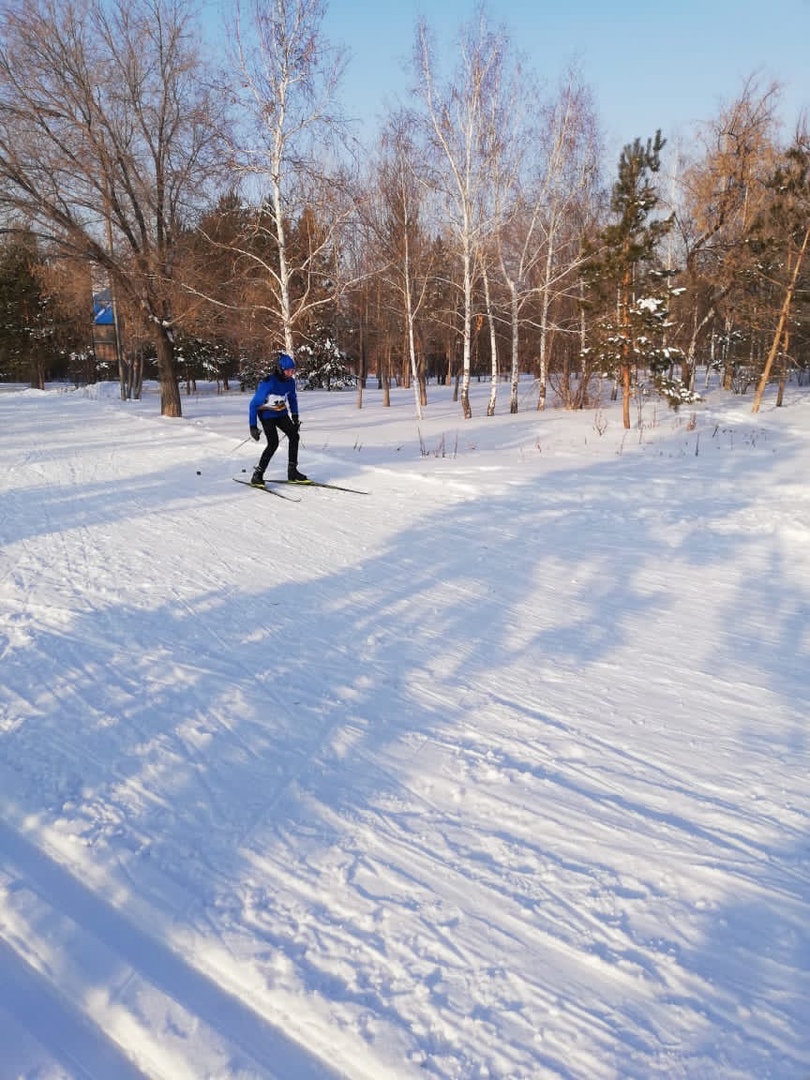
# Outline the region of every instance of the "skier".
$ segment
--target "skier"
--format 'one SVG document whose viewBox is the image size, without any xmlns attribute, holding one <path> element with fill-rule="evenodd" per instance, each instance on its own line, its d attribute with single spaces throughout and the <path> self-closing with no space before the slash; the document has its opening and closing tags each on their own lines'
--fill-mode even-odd
<svg viewBox="0 0 810 1080">
<path fill-rule="evenodd" d="M 252 485 L 263 486 L 265 471 L 279 444 L 279 429 L 288 437 L 288 482 L 305 483 L 309 479 L 297 469 L 300 425 L 294 375 L 296 366 L 293 358 L 285 353 L 281 353 L 272 371 L 261 380 L 249 404 L 249 416 L 250 436 L 257 441 L 261 438 L 257 421 L 261 421 L 267 440 L 267 444 L 250 480 Z"/>
</svg>

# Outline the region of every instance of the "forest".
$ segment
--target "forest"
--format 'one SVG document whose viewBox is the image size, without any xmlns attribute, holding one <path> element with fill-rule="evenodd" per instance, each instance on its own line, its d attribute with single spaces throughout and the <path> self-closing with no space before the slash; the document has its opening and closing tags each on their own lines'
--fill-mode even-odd
<svg viewBox="0 0 810 1080">
<path fill-rule="evenodd" d="M 295 355 L 303 386 L 361 390 L 373 379 L 387 397 L 393 385 L 411 389 L 417 416 L 428 402 L 430 382 L 453 383 L 463 417 L 471 416 L 470 380 L 489 383 L 488 409 L 592 408 L 605 392 L 621 399 L 624 427 L 631 427 L 633 402 L 656 393 L 676 407 L 699 399 L 702 377 L 718 371 L 727 390 L 752 396 L 754 410 L 770 385 L 779 404 L 788 379 L 803 380 L 808 366 L 806 251 L 810 234 L 810 137 L 802 121 L 786 138 L 779 122 L 780 87 L 751 76 L 694 133 L 687 150 L 670 145 L 663 131 L 633 133 L 616 162 L 606 160 L 596 99 L 575 68 L 554 76 L 527 70 L 505 31 L 490 24 L 483 9 L 459 30 L 452 65 L 443 64 L 428 22 L 414 25 L 411 99 L 391 110 L 362 144 L 340 110 L 340 82 L 348 59 L 323 33 L 325 0 L 252 1 L 234 6 L 221 56 L 206 51 L 196 5 L 172 0 L 3 0 L 0 12 L 0 379 L 41 388 L 51 381 L 119 380 L 122 398 L 139 397 L 144 378 L 159 381 L 162 416 L 181 416 L 183 392 L 205 378 L 225 389 L 252 386 L 280 349 Z"/>
</svg>

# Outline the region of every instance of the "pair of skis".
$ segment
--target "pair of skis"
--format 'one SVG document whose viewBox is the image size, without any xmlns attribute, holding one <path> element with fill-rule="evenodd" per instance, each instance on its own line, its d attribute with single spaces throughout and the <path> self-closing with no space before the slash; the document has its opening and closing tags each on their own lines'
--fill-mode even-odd
<svg viewBox="0 0 810 1080">
<path fill-rule="evenodd" d="M 329 483 L 310 480 L 304 481 L 290 481 L 279 478 L 266 481 L 265 486 L 254 485 L 249 481 L 234 477 L 235 482 L 290 501 L 300 502 L 301 500 L 284 493 L 269 485 L 287 485 L 291 487 L 315 487 L 358 494 L 369 494 L 368 492 Z"/>
</svg>

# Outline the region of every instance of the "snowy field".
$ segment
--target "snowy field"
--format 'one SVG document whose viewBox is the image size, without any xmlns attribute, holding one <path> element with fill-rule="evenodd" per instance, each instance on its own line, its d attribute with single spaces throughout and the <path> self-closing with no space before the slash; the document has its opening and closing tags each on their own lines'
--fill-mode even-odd
<svg viewBox="0 0 810 1080">
<path fill-rule="evenodd" d="M 0 393 L 0 1079 L 191 1080 L 506 1080 L 660 1078 L 808 1080 L 810 1072 L 810 392 L 793 387 L 782 409 L 716 393 L 679 416 L 652 401 L 625 434 L 617 404 L 578 414 L 526 410 L 512 418 L 504 386 L 495 418 L 483 417 L 487 387 L 473 384 L 474 419 L 465 423 L 445 388 L 432 387 L 424 421 L 417 426 L 411 391 L 398 389 L 388 410 L 378 395 L 302 393 L 302 470 L 369 494 L 286 488 L 297 504 L 233 484 L 258 458 L 247 437 L 247 394 L 185 396 L 183 420 L 162 419 L 153 386 L 140 403 L 120 403 L 116 387 Z"/>
</svg>

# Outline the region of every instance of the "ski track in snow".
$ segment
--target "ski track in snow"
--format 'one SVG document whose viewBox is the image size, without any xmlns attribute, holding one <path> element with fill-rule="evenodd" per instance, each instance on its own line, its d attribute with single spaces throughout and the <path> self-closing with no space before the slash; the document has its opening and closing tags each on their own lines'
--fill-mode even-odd
<svg viewBox="0 0 810 1080">
<path fill-rule="evenodd" d="M 388 415 L 374 399 L 358 414 L 346 395 L 305 395 L 304 469 L 371 492 L 370 498 L 310 488 L 291 506 L 232 485 L 256 450 L 232 451 L 244 428 L 245 396 L 191 398 L 182 422 L 159 419 L 155 400 L 123 405 L 100 394 L 0 394 L 0 1046 L 0 1080 L 66 1077 L 267 1078 L 271 1080 L 694 1077 L 805 1079 L 810 1073 L 810 870 L 807 721 L 809 499 L 802 481 L 810 457 L 808 401 L 753 419 L 734 399 L 703 410 L 695 432 L 671 415 L 631 441 L 614 426 L 601 438 L 585 414 L 482 418 L 465 428 L 449 403 L 417 431 L 404 406 Z"/>
</svg>

